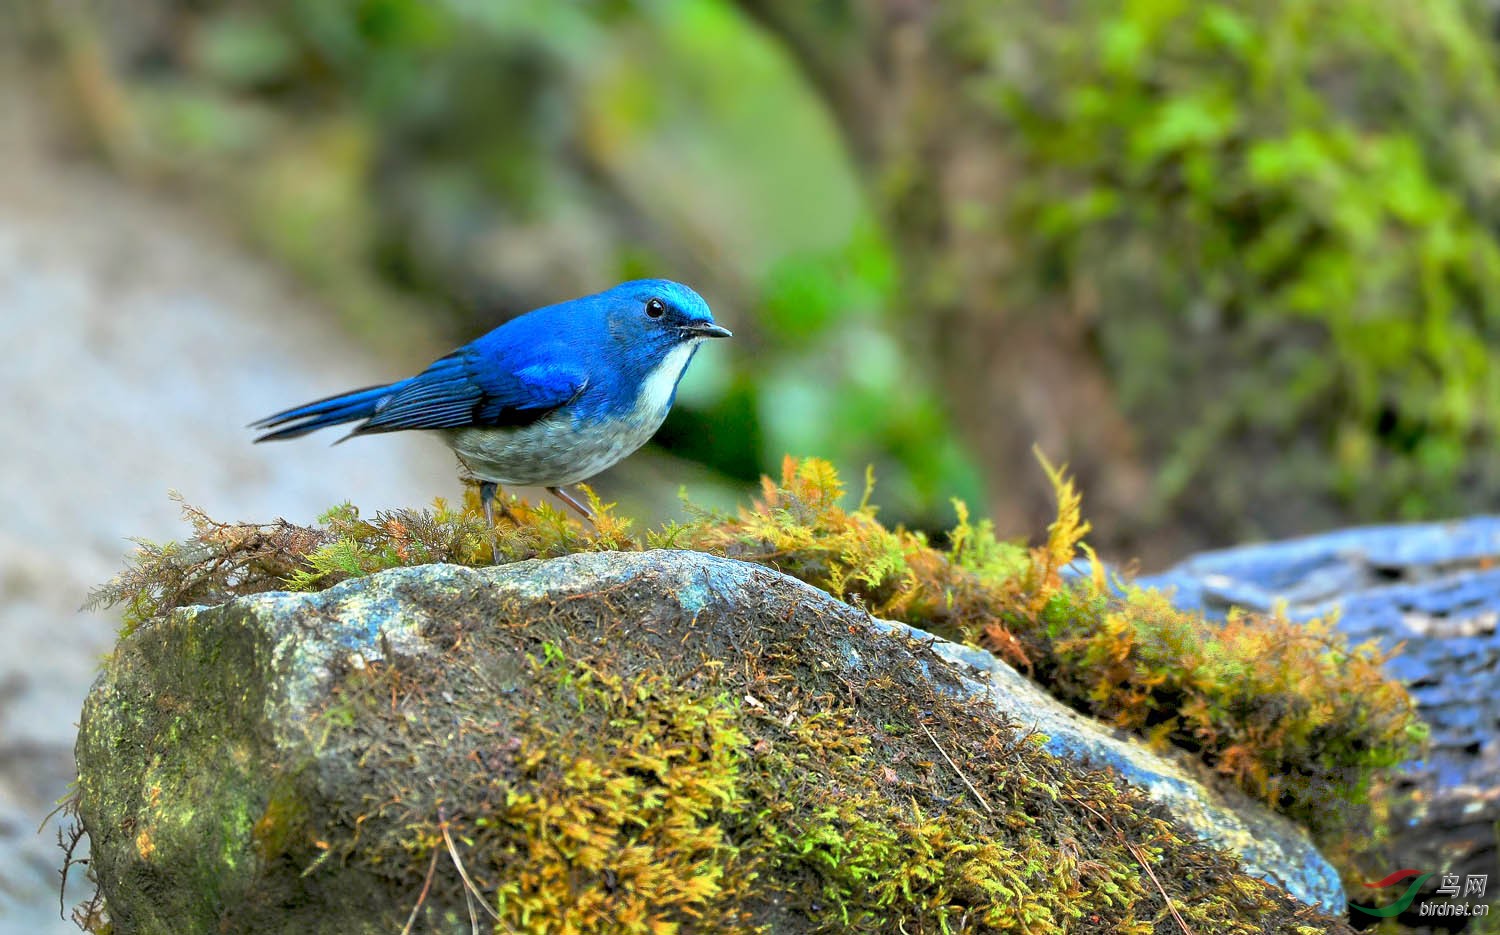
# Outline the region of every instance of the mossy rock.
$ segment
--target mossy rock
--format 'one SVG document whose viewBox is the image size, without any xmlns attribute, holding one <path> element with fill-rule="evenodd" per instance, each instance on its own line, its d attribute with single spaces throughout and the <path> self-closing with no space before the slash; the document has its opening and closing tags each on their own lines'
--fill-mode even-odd
<svg viewBox="0 0 1500 935">
<path fill-rule="evenodd" d="M 1202 765 L 1181 751 L 1157 747 L 1066 706 L 990 652 L 943 640 L 899 622 L 876 620 L 876 629 L 908 634 L 941 657 L 956 664 L 974 697 L 984 698 L 1003 714 L 1046 737 L 1042 748 L 1063 759 L 1109 770 L 1146 794 L 1200 838 L 1237 855 L 1248 873 L 1279 885 L 1301 901 L 1341 915 L 1348 899 L 1337 870 L 1313 843 L 1306 829 L 1222 782 L 1204 781 Z"/>
<path fill-rule="evenodd" d="M 434 565 L 395 569 L 311 594 L 264 593 L 213 607 L 185 607 L 143 623 L 121 641 L 85 705 L 78 744 L 79 812 L 91 839 L 93 867 L 115 933 L 471 931 L 473 926 L 526 932 L 865 931 L 1157 932 L 1191 931 L 1308 933 L 1350 930 L 1248 873 L 1235 856 L 1201 842 L 1165 809 L 1110 775 L 1048 754 L 1043 741 L 976 696 L 958 668 L 918 640 L 875 628 L 866 614 L 769 569 L 694 552 L 588 553 L 487 569 Z"/>
</svg>

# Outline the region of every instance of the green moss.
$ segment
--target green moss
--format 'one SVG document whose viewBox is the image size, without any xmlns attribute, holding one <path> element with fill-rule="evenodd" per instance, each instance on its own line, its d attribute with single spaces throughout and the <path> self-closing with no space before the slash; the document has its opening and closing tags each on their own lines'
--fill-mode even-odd
<svg viewBox="0 0 1500 935">
<path fill-rule="evenodd" d="M 279 826 L 296 813 L 295 794 L 286 780 L 293 765 L 273 761 L 255 738 L 222 727 L 253 721 L 265 701 L 255 658 L 235 636 L 234 620 L 224 619 L 220 628 L 181 625 L 174 619 L 156 621 L 162 640 L 128 645 L 119 651 L 134 657 L 116 662 L 118 677 L 111 697 L 90 696 L 83 717 L 94 729 L 79 735 L 79 762 L 110 761 L 133 773 L 138 781 L 120 784 L 113 777 L 80 770 L 78 795 L 94 818 L 93 872 L 116 878 L 128 873 L 135 886 L 164 893 L 152 918 L 132 920 L 132 929 L 191 919 L 207 922 L 212 906 L 245 898 L 258 845 L 267 846 L 265 853 L 283 848 L 287 833 Z M 171 666 L 177 689 L 167 690 L 143 680 L 156 666 Z M 157 737 L 163 744 L 122 752 L 110 747 L 122 737 Z M 133 854 L 133 858 L 106 867 L 107 854 Z M 260 895 L 272 903 L 281 894 L 261 891 Z M 112 846 L 100 836 L 118 838 Z"/>
<path fill-rule="evenodd" d="M 1431 517 L 1485 501 L 1500 475 L 1466 455 L 1500 433 L 1493 362 L 1500 311 L 1500 200 L 1487 156 L 1500 142 L 1500 77 L 1490 40 L 1493 12 L 1471 0 L 1415 10 L 1402 0 L 1131 0 L 1089 0 L 1060 7 L 969 2 L 950 6 L 942 44 L 974 69 L 968 86 L 974 122 L 993 121 L 1014 159 L 1005 201 L 978 223 L 1020 251 L 1008 286 L 1014 307 L 1073 308 L 1090 322 L 1120 401 L 1156 462 L 1153 511 L 1183 507 L 1230 538 L 1253 536 L 1258 516 L 1284 521 L 1316 493 L 1349 515 Z"/>
</svg>

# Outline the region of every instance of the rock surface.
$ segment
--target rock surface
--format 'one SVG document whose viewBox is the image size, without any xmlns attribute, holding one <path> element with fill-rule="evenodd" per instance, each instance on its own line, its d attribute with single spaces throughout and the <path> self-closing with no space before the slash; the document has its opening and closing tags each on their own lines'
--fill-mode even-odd
<svg viewBox="0 0 1500 935">
<path fill-rule="evenodd" d="M 1457 874 L 1488 874 L 1490 881 L 1500 880 L 1500 604 L 1500 517 L 1476 517 L 1454 522 L 1357 528 L 1306 538 L 1204 553 L 1139 584 L 1173 590 L 1176 604 L 1221 617 L 1233 606 L 1264 612 L 1283 602 L 1293 620 L 1338 614 L 1338 628 L 1355 641 L 1375 640 L 1387 648 L 1404 647 L 1389 667 L 1408 686 L 1432 732 L 1429 758 L 1406 766 L 1397 792 L 1402 800 L 1394 816 L 1392 850 L 1405 866 L 1438 869 Z"/>
<path fill-rule="evenodd" d="M 1336 870 L 1317 851 L 1302 828 L 1239 794 L 1210 790 L 1170 760 L 1161 757 L 1132 736 L 1110 728 L 1068 707 L 989 652 L 942 639 L 900 623 L 876 620 L 876 627 L 906 634 L 929 645 L 935 654 L 973 672 L 964 681 L 968 689 L 1014 720 L 1047 736 L 1046 748 L 1058 757 L 1109 769 L 1144 790 L 1202 838 L 1241 856 L 1249 871 L 1282 887 L 1304 902 L 1336 915 L 1345 911 L 1345 891 Z"/>
<path fill-rule="evenodd" d="M 498 699 L 529 691 L 541 657 L 646 660 L 670 651 L 699 660 L 682 684 L 694 684 L 721 667 L 734 675 L 770 659 L 765 675 L 734 689 L 756 716 L 816 723 L 812 699 L 831 696 L 872 707 L 878 694 L 901 685 L 940 726 L 945 697 L 989 712 L 986 722 L 1045 730 L 1056 755 L 1118 767 L 1188 826 L 1243 852 L 1246 865 L 1310 902 L 1343 908 L 1337 877 L 1298 830 L 1246 803 L 1225 807 L 1175 768 L 1063 708 L 994 660 L 895 624 L 876 622 L 818 590 L 764 568 L 690 552 L 582 554 L 480 570 L 438 565 L 396 569 L 313 594 L 272 593 L 241 598 L 217 608 L 183 608 L 123 639 L 86 703 L 78 746 L 82 814 L 107 902 L 121 933 L 181 931 L 183 926 L 230 931 L 371 931 L 398 928 L 417 895 L 381 882 L 381 867 L 298 854 L 283 817 L 303 810 L 370 817 L 361 833 L 377 839 L 384 777 L 359 772 L 391 751 L 376 731 L 351 746 L 327 738 L 345 728 L 328 724 L 353 674 L 411 662 L 471 667 L 489 629 L 510 627 L 531 649 L 490 658 Z M 416 688 L 390 683 L 389 711 L 403 723 L 417 716 L 407 708 L 433 697 L 439 712 L 469 710 L 458 680 L 424 677 Z M 938 750 L 909 789 L 931 795 L 942 782 L 954 784 L 953 801 L 967 801 Z M 429 924 L 467 930 L 467 917 L 434 896 L 427 906 Z M 505 770 L 522 747 L 479 745 L 474 754 L 492 770 Z M 805 930 L 785 905 L 758 914 L 775 931 Z M 450 746 L 481 729 L 452 712 Z M 953 744 L 974 773 L 979 746 Z M 1344 931 L 1341 924 L 1302 915 L 1320 930 Z M 433 764 L 415 761 L 401 771 L 421 777 Z M 917 723 L 881 729 L 916 736 Z"/>
</svg>

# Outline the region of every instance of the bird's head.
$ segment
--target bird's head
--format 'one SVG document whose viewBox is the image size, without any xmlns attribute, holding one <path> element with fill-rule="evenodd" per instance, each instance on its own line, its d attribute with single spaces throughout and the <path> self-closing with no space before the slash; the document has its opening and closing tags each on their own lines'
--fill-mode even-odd
<svg viewBox="0 0 1500 935">
<path fill-rule="evenodd" d="M 677 348 L 694 347 L 706 339 L 730 337 L 733 333 L 716 323 L 706 301 L 692 289 L 679 283 L 662 279 L 647 279 L 625 282 L 599 295 L 605 300 L 609 332 L 620 347 L 637 360 L 652 365 L 665 359 Z"/>
</svg>

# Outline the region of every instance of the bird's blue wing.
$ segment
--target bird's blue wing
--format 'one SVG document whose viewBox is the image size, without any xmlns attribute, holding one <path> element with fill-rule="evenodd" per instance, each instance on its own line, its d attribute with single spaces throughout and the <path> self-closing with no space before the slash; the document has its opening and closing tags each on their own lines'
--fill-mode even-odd
<svg viewBox="0 0 1500 935">
<path fill-rule="evenodd" d="M 351 434 L 404 430 L 473 427 L 519 427 L 531 424 L 578 397 L 588 385 L 587 376 L 582 371 L 562 365 L 538 363 L 512 370 L 497 363 L 494 357 L 471 345 L 436 361 L 424 372 L 392 389 L 396 391 L 379 403 L 375 413 Z"/>
</svg>

